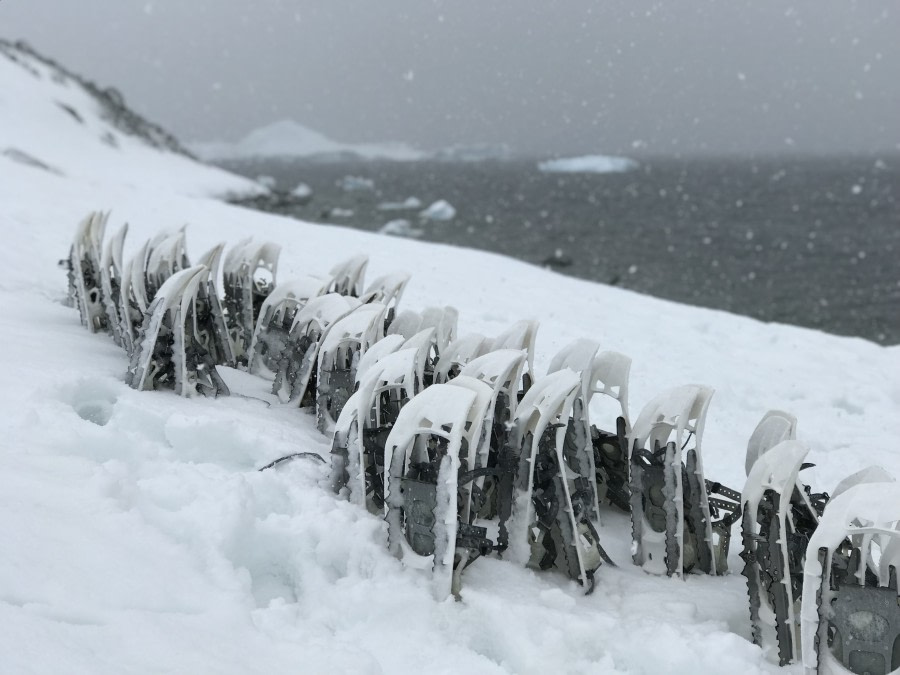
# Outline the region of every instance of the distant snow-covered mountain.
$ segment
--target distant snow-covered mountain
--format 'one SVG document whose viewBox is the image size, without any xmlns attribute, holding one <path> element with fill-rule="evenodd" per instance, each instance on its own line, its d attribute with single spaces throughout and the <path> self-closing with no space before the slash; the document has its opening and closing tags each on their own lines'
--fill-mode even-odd
<svg viewBox="0 0 900 675">
<path fill-rule="evenodd" d="M 368 143 L 356 144 L 337 141 L 292 120 L 282 120 L 254 130 L 237 142 L 218 141 L 189 143 L 192 151 L 200 157 L 209 161 L 273 157 L 331 158 L 354 157 L 366 159 L 387 159 L 401 161 L 419 160 L 427 154 L 403 142 Z"/>
</svg>

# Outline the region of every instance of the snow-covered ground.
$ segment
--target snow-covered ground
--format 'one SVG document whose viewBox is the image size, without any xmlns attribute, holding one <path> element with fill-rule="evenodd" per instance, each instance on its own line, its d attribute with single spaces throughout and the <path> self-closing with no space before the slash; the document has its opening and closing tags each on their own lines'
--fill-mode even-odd
<svg viewBox="0 0 900 675">
<path fill-rule="evenodd" d="M 190 144 L 191 150 L 206 160 L 227 160 L 270 157 L 292 157 L 301 158 L 350 155 L 366 159 L 387 159 L 399 161 L 409 161 L 423 158 L 426 154 L 402 142 L 364 143 L 354 144 L 337 141 L 292 120 L 282 120 L 253 130 L 237 142 L 217 141 L 199 141 Z"/>
<path fill-rule="evenodd" d="M 743 485 L 745 444 L 758 419 L 771 407 L 797 414 L 815 468 L 803 474 L 819 491 L 872 462 L 899 476 L 900 349 L 684 306 L 566 277 L 495 255 L 295 221 L 227 205 L 206 195 L 253 188 L 253 184 L 117 133 L 117 148 L 102 141 L 107 129 L 88 96 L 32 63 L 39 75 L 0 56 L 0 217 L 5 244 L 0 249 L 0 371 L 0 671 L 14 673 L 691 673 L 800 673 L 799 665 L 779 670 L 749 640 L 749 612 L 735 537 L 727 577 L 678 580 L 648 576 L 630 564 L 627 516 L 604 512 L 603 543 L 620 567 L 602 567 L 592 596 L 560 574 L 535 572 L 502 560 L 480 559 L 465 574 L 461 601 L 434 602 L 426 580 L 387 554 L 384 523 L 320 486 L 326 467 L 302 459 L 262 473 L 255 469 L 289 452 L 329 453 L 329 440 L 318 434 L 310 413 L 274 403 L 263 380 L 233 370 L 223 372 L 236 396 L 215 400 L 179 398 L 169 392 L 134 392 L 122 382 L 127 359 L 108 337 L 83 330 L 76 311 L 63 305 L 66 281 L 56 262 L 67 254 L 77 221 L 93 208 L 113 209 L 110 227 L 129 222 L 126 257 L 158 229 L 188 224 L 189 250 L 195 257 L 219 241 L 235 242 L 250 235 L 283 244 L 278 279 L 322 272 L 356 252 L 370 255 L 369 278 L 398 269 L 413 274 L 402 305 L 452 304 L 460 310 L 460 332 L 496 334 L 521 317 L 541 320 L 536 353 L 539 372 L 568 341 L 586 336 L 632 356 L 631 416 L 658 391 L 685 383 L 700 382 L 716 388 L 706 427 L 705 466 L 708 476 L 738 489 Z M 11 147 L 45 166 L 27 162 L 4 150 Z M 75 107 L 81 123 L 57 104 Z"/>
</svg>

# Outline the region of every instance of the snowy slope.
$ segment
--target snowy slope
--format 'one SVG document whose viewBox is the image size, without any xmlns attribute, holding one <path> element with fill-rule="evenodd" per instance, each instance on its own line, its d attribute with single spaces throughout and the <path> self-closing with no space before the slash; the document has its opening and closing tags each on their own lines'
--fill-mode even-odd
<svg viewBox="0 0 900 675">
<path fill-rule="evenodd" d="M 282 120 L 252 131 L 237 142 L 213 141 L 192 143 L 191 148 L 199 156 L 209 160 L 222 160 L 273 157 L 305 157 L 350 155 L 366 159 L 386 159 L 404 161 L 422 159 L 426 154 L 406 144 L 397 142 L 350 144 L 333 140 L 292 120 Z"/>
<path fill-rule="evenodd" d="M 538 370 L 569 340 L 588 335 L 633 357 L 631 414 L 661 389 L 693 381 L 715 386 L 704 442 L 707 475 L 735 488 L 742 487 L 744 444 L 762 413 L 775 406 L 795 413 L 817 468 L 804 473 L 817 489 L 830 489 L 845 475 L 874 461 L 900 477 L 896 440 L 900 435 L 900 349 L 669 303 L 566 277 L 497 256 L 291 220 L 232 207 L 202 195 L 246 187 L 247 182 L 122 136 L 116 149 L 97 142 L 103 120 L 78 125 L 55 105 L 58 98 L 89 111 L 91 103 L 76 90 L 8 63 L 0 54 L 0 148 L 13 147 L 59 169 L 56 173 L 0 154 L 0 216 L 5 245 L 0 248 L 0 406 L 0 671 L 19 673 L 291 673 L 799 673 L 799 667 L 778 669 L 750 641 L 744 577 L 670 579 L 647 576 L 629 563 L 628 518 L 604 513 L 603 542 L 621 567 L 601 569 L 593 596 L 558 574 L 532 572 L 501 560 L 480 560 L 464 574 L 463 600 L 435 603 L 424 579 L 386 554 L 384 523 L 322 489 L 323 465 L 300 461 L 261 474 L 254 469 L 289 452 L 330 450 L 308 413 L 273 403 L 262 379 L 226 370 L 231 389 L 245 395 L 216 400 L 184 400 L 164 392 L 138 393 L 123 385 L 126 357 L 108 338 L 82 330 L 75 310 L 63 306 L 65 276 L 55 263 L 67 254 L 77 221 L 91 208 L 112 209 L 111 227 L 130 222 L 126 256 L 157 229 L 188 223 L 189 250 L 195 257 L 221 239 L 233 242 L 251 234 L 283 244 L 279 279 L 326 270 L 357 251 L 370 255 L 369 278 L 400 268 L 413 274 L 403 305 L 452 304 L 460 310 L 460 332 L 497 333 L 519 318 L 539 318 Z M 729 567 L 740 569 L 734 542 Z"/>
</svg>

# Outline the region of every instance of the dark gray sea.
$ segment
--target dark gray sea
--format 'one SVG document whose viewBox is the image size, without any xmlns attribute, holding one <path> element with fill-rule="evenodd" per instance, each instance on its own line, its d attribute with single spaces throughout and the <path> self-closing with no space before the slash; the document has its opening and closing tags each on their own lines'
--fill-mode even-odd
<svg viewBox="0 0 900 675">
<path fill-rule="evenodd" d="M 280 190 L 289 191 L 302 182 L 312 188 L 312 197 L 305 205 L 296 199 L 272 200 L 255 205 L 312 221 L 337 223 L 376 232 L 390 221 L 405 218 L 422 239 L 497 252 L 568 274 L 690 304 L 721 309 L 765 320 L 804 326 L 889 344 L 900 344 L 900 156 L 879 157 L 749 161 L 713 160 L 646 160 L 631 172 L 600 174 L 555 174 L 539 172 L 536 160 L 466 162 L 248 161 L 226 163 L 227 168 L 251 177 L 271 176 Z M 457 210 L 449 222 L 422 221 L 418 212 L 437 200 L 446 200 Z M 386 202 L 401 202 L 412 196 L 423 206 L 389 211 L 378 207 Z M 365 180 L 347 182 L 348 175 Z"/>
</svg>

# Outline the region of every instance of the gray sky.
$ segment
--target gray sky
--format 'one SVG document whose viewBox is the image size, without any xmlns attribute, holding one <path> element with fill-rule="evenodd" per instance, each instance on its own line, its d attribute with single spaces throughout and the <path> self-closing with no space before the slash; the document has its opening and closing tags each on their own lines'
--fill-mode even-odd
<svg viewBox="0 0 900 675">
<path fill-rule="evenodd" d="M 879 152 L 900 150 L 900 6 L 896 0 L 688 0 L 666 3 L 643 0 L 356 0 L 0 0 L 0 36 L 21 39 L 101 84 L 118 87 L 132 106 L 186 140 L 237 139 L 253 128 L 288 117 L 343 141 L 405 140 L 424 148 L 476 142 L 506 143 L 519 153 L 670 153 Z"/>
</svg>

